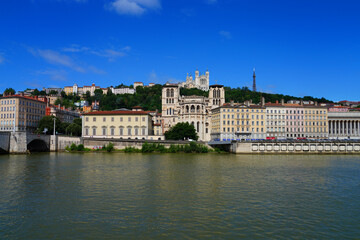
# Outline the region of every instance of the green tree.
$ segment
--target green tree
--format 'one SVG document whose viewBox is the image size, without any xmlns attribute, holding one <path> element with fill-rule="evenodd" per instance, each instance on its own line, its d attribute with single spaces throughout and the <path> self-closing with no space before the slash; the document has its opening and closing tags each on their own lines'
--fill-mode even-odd
<svg viewBox="0 0 360 240">
<path fill-rule="evenodd" d="M 198 137 L 195 130 L 194 126 L 186 122 L 181 122 L 183 123 L 178 123 L 174 126 L 170 128 L 170 130 L 165 133 L 165 138 L 168 140 L 180 140 L 189 139 L 198 140 Z"/>
<path fill-rule="evenodd" d="M 54 119 L 53 121 L 54 117 L 56 119 L 55 122 L 56 131 L 59 132 L 58 130 L 61 130 L 61 123 L 60 119 L 53 116 L 44 116 L 39 122 L 39 131 L 42 132 L 43 132 L 46 127 L 47 129 L 47 134 L 51 135 L 52 133 L 53 135 Z"/>
<path fill-rule="evenodd" d="M 72 136 L 81 136 L 82 129 L 80 125 L 79 127 L 79 125 L 75 123 L 71 123 L 66 129 L 66 133 L 71 135 Z"/>
<path fill-rule="evenodd" d="M 4 92 L 4 95 L 14 95 L 15 94 L 15 90 L 12 88 L 6 88 Z"/>
<path fill-rule="evenodd" d="M 54 90 L 52 90 L 48 93 L 51 95 L 57 95 L 58 93 L 58 91 Z"/>
<path fill-rule="evenodd" d="M 94 90 L 95 100 L 100 100 L 103 94 L 103 91 L 100 89 L 96 89 Z"/>
<path fill-rule="evenodd" d="M 38 89 L 34 89 L 32 93 L 30 94 L 33 96 L 39 96 L 40 95 L 40 91 Z"/>
<path fill-rule="evenodd" d="M 73 120 L 73 124 L 74 123 L 80 126 L 81 128 L 82 124 L 82 119 L 81 118 L 77 118 Z"/>
</svg>

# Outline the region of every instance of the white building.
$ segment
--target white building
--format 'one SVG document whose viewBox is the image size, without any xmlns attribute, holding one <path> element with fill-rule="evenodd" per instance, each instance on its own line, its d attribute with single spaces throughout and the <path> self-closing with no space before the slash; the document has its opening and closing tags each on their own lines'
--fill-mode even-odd
<svg viewBox="0 0 360 240">
<path fill-rule="evenodd" d="M 121 94 L 133 94 L 135 93 L 135 89 L 133 88 L 111 88 L 112 93 L 116 95 Z"/>
</svg>

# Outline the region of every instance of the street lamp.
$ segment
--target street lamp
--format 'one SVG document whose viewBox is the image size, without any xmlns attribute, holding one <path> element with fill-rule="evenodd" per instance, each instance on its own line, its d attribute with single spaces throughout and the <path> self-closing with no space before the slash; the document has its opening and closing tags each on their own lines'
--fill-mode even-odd
<svg viewBox="0 0 360 240">
<path fill-rule="evenodd" d="M 55 126 L 56 121 L 56 117 L 54 117 L 53 120 L 54 120 L 54 124 L 53 135 L 55 136 L 56 135 Z"/>
</svg>

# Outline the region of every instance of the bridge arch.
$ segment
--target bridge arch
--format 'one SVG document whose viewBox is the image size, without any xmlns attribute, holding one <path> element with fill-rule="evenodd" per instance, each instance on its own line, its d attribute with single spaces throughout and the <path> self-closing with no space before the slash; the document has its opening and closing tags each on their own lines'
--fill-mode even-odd
<svg viewBox="0 0 360 240">
<path fill-rule="evenodd" d="M 27 150 L 31 152 L 46 152 L 50 151 L 50 150 L 47 144 L 44 140 L 40 139 L 35 139 L 33 140 L 27 144 Z"/>
</svg>

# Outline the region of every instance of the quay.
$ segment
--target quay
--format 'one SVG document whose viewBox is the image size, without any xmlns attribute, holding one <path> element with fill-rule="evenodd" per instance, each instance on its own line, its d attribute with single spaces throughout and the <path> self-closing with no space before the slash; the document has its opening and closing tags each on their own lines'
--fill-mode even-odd
<svg viewBox="0 0 360 240">
<path fill-rule="evenodd" d="M 293 141 L 289 140 L 287 141 L 242 141 L 220 142 L 209 142 L 209 145 L 213 147 L 217 147 L 232 153 L 241 154 L 360 154 L 360 141 L 354 140 L 349 141 L 347 140 L 323 140 L 301 141 Z"/>
</svg>

